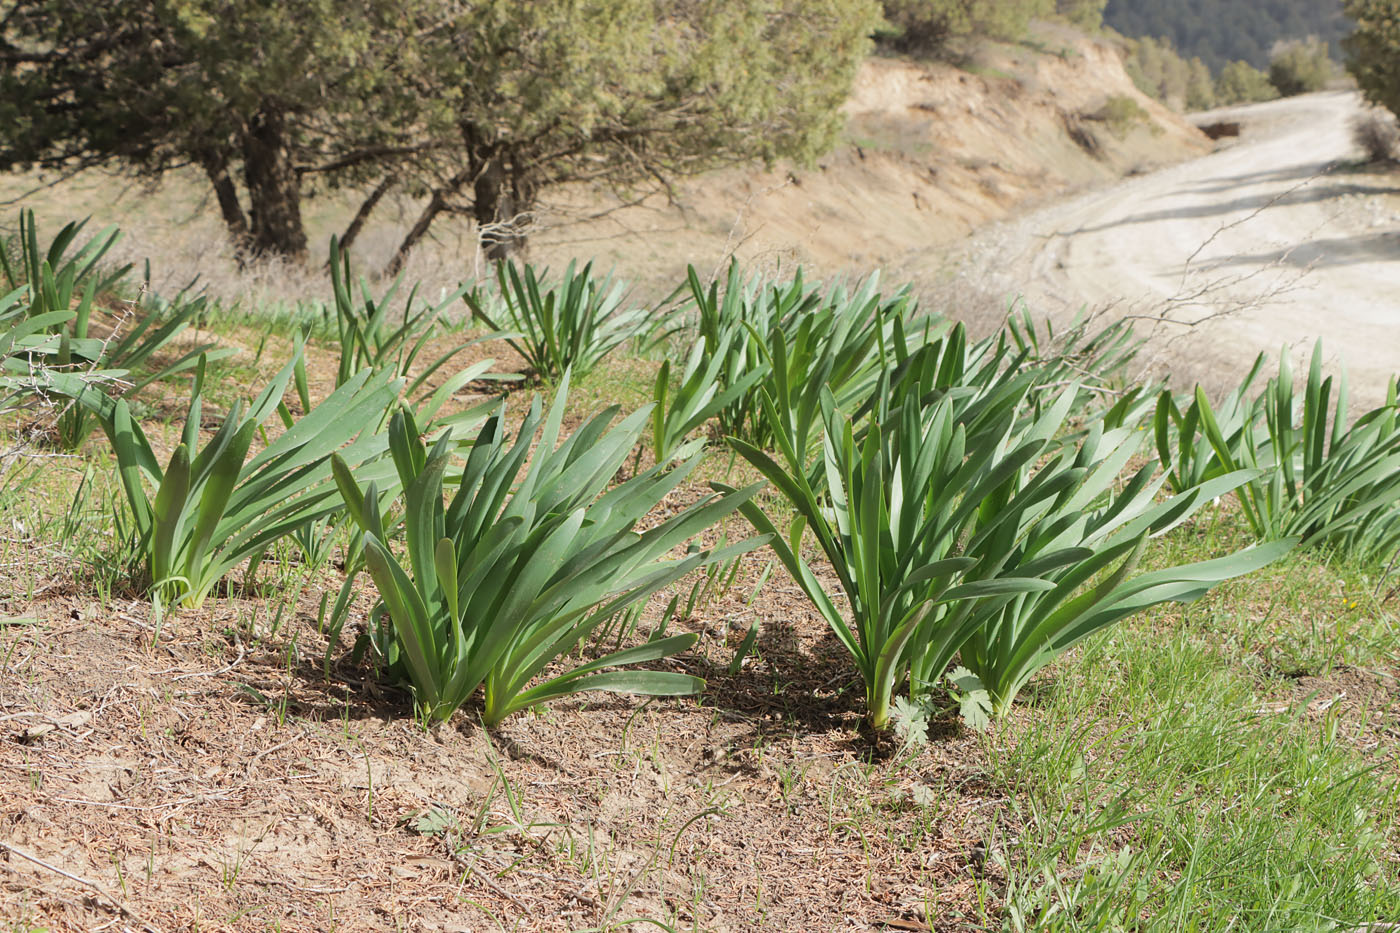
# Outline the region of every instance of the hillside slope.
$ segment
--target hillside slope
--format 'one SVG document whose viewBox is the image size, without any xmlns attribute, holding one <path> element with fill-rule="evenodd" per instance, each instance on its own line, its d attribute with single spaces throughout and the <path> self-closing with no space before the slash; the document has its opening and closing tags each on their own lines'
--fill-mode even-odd
<svg viewBox="0 0 1400 933">
<path fill-rule="evenodd" d="M 554 261 L 579 253 L 592 254 L 632 275 L 674 277 L 690 261 L 703 268 L 733 252 L 744 260 L 815 264 L 830 271 L 896 265 L 908 254 L 963 237 L 976 227 L 1053 196 L 1203 153 L 1210 145 L 1198 131 L 1136 89 L 1112 47 L 1067 35 L 1060 55 L 1006 46 L 983 52 L 970 70 L 878 57 L 864 65 L 847 106 L 849 142 L 808 169 L 781 167 L 772 171 L 732 170 L 705 175 L 678 188 L 673 204 L 658 196 L 589 221 L 553 227 L 535 237 L 532 256 Z M 616 206 L 602 191 L 576 190 L 557 202 L 546 226 Z M 1134 115 L 1116 124 L 1104 118 L 1106 106 L 1129 110 Z"/>
</svg>

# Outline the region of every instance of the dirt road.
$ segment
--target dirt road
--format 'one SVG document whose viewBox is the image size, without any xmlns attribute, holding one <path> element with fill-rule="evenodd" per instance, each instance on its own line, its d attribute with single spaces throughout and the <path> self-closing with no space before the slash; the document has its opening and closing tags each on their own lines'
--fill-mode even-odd
<svg viewBox="0 0 1400 933">
<path fill-rule="evenodd" d="M 1084 305 L 1112 314 L 1143 315 L 1143 332 L 1151 334 L 1158 365 L 1185 384 L 1197 379 L 1216 391 L 1240 375 L 1261 349 L 1276 354 L 1285 342 L 1299 354 L 1319 336 L 1332 363 L 1345 362 L 1356 401 L 1379 402 L 1389 373 L 1400 372 L 1400 174 L 1382 175 L 1358 169 L 1348 123 L 1362 105 L 1354 93 L 1327 93 L 1220 111 L 1210 118 L 1242 122 L 1242 137 L 1211 154 L 1048 207 L 985 232 L 969 246 L 960 274 L 990 280 L 1002 294 L 1023 293 L 1033 310 L 1061 317 Z"/>
</svg>

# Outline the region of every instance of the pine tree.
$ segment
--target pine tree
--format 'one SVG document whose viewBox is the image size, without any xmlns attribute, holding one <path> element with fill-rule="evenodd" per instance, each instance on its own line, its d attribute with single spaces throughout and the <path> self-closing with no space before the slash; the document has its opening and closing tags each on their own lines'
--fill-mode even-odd
<svg viewBox="0 0 1400 933">
<path fill-rule="evenodd" d="M 427 197 L 427 204 L 398 250 L 398 264 L 442 212 L 469 213 L 487 233 L 488 257 L 501 258 L 520 246 L 541 191 L 568 182 L 598 182 L 621 188 L 748 160 L 807 159 L 833 145 L 841 125 L 840 111 L 879 17 L 873 0 L 744 0 L 740 2 L 660 0 L 482 0 L 467 4 L 441 3 L 447 15 L 418 27 L 424 106 L 420 119 L 431 142 L 403 169 L 408 183 Z"/>
<path fill-rule="evenodd" d="M 300 197 L 310 177 L 329 171 L 342 174 L 395 142 L 383 109 L 388 72 L 386 36 L 394 29 L 394 6 L 380 0 L 300 0 L 296 5 L 259 0 L 19 0 L 0 6 L 0 116 L 9 130 L 0 141 L 0 169 L 39 167 L 68 171 L 113 164 L 152 178 L 187 164 L 205 172 L 230 232 L 243 253 L 299 256 L 306 252 Z"/>
<path fill-rule="evenodd" d="M 356 230 L 386 191 L 396 186 L 429 202 L 405 249 L 444 211 L 466 211 L 486 228 L 518 231 L 496 241 L 495 253 L 509 252 L 542 189 L 565 181 L 594 180 L 623 186 L 647 178 L 663 184 L 678 174 L 745 159 L 806 158 L 834 143 L 840 123 L 839 111 L 879 15 L 872 0 L 405 0 L 0 0 L 0 114 L 8 131 L 0 142 L 0 169 L 114 166 L 154 179 L 181 165 L 203 169 L 231 234 L 245 255 L 303 256 L 307 247 L 300 206 L 309 192 L 339 185 L 373 190 L 351 226 Z"/>
<path fill-rule="evenodd" d="M 1346 13 L 1356 20 L 1356 31 L 1343 43 L 1348 55 L 1347 66 L 1368 100 L 1400 115 L 1400 0 L 1346 0 Z"/>
</svg>

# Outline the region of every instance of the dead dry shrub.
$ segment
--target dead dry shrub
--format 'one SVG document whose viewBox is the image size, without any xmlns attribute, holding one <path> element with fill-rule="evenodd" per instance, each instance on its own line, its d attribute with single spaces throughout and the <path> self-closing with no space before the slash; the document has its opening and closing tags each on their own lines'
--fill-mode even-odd
<svg viewBox="0 0 1400 933">
<path fill-rule="evenodd" d="M 1362 150 L 1369 162 L 1378 163 L 1400 161 L 1400 128 L 1394 115 L 1379 108 L 1372 108 L 1354 117 L 1351 124 L 1351 133 L 1354 144 Z"/>
</svg>

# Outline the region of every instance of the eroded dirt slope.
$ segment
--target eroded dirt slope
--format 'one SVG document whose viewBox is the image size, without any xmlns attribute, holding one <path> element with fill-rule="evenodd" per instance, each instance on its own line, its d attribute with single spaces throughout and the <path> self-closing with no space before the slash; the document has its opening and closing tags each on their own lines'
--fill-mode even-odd
<svg viewBox="0 0 1400 933">
<path fill-rule="evenodd" d="M 713 173 L 679 187 L 673 204 L 660 196 L 589 221 L 563 225 L 537 236 L 532 251 L 537 258 L 560 261 L 576 254 L 595 255 L 636 277 L 681 273 L 688 261 L 704 269 L 733 253 L 746 261 L 812 265 L 826 273 L 838 270 L 864 271 L 893 264 L 909 254 L 958 241 L 976 228 L 1046 199 L 1207 152 L 1210 145 L 1199 131 L 1135 89 L 1113 47 L 1063 35 L 1048 42 L 1054 53 L 1009 46 L 985 50 L 967 68 L 875 57 L 864 66 L 846 107 L 848 143 L 809 168 L 785 166 L 770 172 L 736 170 Z M 610 204 L 602 192 L 578 190 L 557 202 L 549 224 L 595 213 Z M 1116 124 L 1104 119 L 1105 106 L 1115 99 L 1136 105 L 1135 117 Z"/>
</svg>

